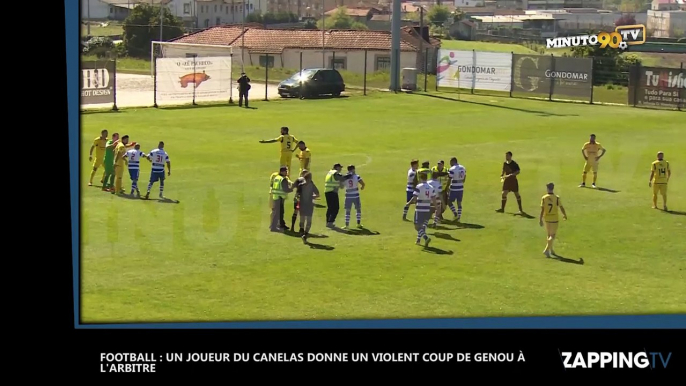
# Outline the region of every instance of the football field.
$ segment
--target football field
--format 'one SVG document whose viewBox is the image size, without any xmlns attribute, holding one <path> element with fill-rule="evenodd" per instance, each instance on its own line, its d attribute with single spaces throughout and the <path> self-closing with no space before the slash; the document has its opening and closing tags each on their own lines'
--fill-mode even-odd
<svg viewBox="0 0 686 386">
<path fill-rule="evenodd" d="M 678 313 L 686 313 L 686 113 L 621 107 L 597 106 L 481 96 L 434 93 L 427 95 L 376 93 L 369 96 L 334 99 L 255 102 L 253 110 L 227 106 L 154 109 L 126 109 L 116 113 L 87 113 L 82 115 L 81 162 L 81 301 L 83 322 L 161 322 L 291 320 Z M 317 201 L 309 247 L 298 236 L 269 232 L 268 188 L 270 174 L 278 170 L 279 144 L 259 144 L 258 140 L 278 137 L 280 126 L 288 126 L 292 135 L 306 142 L 311 151 L 314 181 L 323 193 L 325 173 L 336 163 L 353 164 L 366 183 L 361 199 L 365 231 L 342 232 L 325 228 L 325 199 Z M 129 135 L 147 153 L 163 140 L 173 169 L 165 184 L 165 195 L 179 203 L 123 198 L 87 186 L 91 169 L 87 151 L 102 129 Z M 401 221 L 409 160 L 449 161 L 454 155 L 467 170 L 461 225 L 450 221 L 427 231 L 432 239 L 430 249 L 415 245 L 416 233 L 412 223 Z M 538 224 L 541 197 L 548 182 L 554 182 L 570 218 L 560 224 L 555 249 L 563 258 L 549 259 L 544 256 L 545 232 Z M 504 214 L 494 212 L 500 207 L 500 175 L 505 151 L 512 151 L 521 168 L 519 183 L 526 216 L 516 216 L 516 202 L 511 194 Z M 668 194 L 670 212 L 651 209 L 650 164 L 661 149 L 673 169 Z M 600 163 L 598 189 L 578 188 L 584 161 L 580 150 L 592 132 L 607 151 Z M 150 172 L 149 163 L 142 161 L 140 187 L 144 192 Z M 285 220 L 290 227 L 292 192 L 287 202 Z M 99 169 L 93 184 L 99 186 L 103 169 Z M 342 207 L 336 223 L 343 226 L 344 214 Z M 131 184 L 125 171 L 124 185 L 128 192 Z M 158 197 L 157 184 L 150 197 Z"/>
</svg>

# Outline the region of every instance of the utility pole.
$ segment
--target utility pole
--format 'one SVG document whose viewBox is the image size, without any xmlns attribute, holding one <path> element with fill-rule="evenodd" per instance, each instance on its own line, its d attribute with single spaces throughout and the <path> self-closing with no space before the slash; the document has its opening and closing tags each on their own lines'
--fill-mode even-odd
<svg viewBox="0 0 686 386">
<path fill-rule="evenodd" d="M 419 36 L 420 34 L 419 52 L 417 56 L 419 57 L 423 57 L 424 55 L 423 43 L 424 39 L 423 40 L 424 34 L 423 36 L 424 26 L 423 20 L 424 18 L 424 10 L 423 5 L 420 5 L 420 31 Z M 422 69 L 422 73 L 425 73 L 426 69 L 424 67 L 425 60 L 422 60 L 421 65 Z"/>
<path fill-rule="evenodd" d="M 322 35 L 322 68 L 326 68 L 325 49 L 325 29 L 326 31 L 325 24 L 325 7 L 324 9 L 325 0 L 320 0 L 322 1 L 321 12 Z M 332 66 L 333 68 L 333 63 Z"/>
<path fill-rule="evenodd" d="M 164 7 L 163 0 L 160 0 L 160 36 L 159 41 L 162 42 L 163 40 L 163 27 L 164 11 Z"/>
<path fill-rule="evenodd" d="M 90 0 L 87 0 L 87 19 L 86 23 L 87 27 L 87 36 L 90 36 Z"/>
<path fill-rule="evenodd" d="M 244 72 L 244 53 L 245 47 L 244 49 L 245 37 L 245 15 L 246 9 L 245 0 L 243 0 L 242 9 L 242 18 L 241 23 L 242 27 L 241 42 L 241 72 Z M 266 66 L 269 64 L 267 63 L 264 65 Z"/>
<path fill-rule="evenodd" d="M 399 85 L 400 61 L 400 46 L 401 2 L 398 0 L 392 2 L 392 16 L 391 31 L 392 35 L 391 56 L 391 77 L 390 90 L 395 91 L 399 91 L 400 89 Z"/>
</svg>

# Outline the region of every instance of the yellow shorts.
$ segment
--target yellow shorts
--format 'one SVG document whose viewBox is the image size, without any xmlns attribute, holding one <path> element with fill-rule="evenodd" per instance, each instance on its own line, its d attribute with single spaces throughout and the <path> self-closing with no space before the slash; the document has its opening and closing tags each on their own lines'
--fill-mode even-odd
<svg viewBox="0 0 686 386">
<path fill-rule="evenodd" d="M 280 158 L 280 166 L 288 166 L 290 170 L 291 161 L 292 163 L 293 152 L 289 152 L 287 153 L 281 153 Z"/>
<path fill-rule="evenodd" d="M 123 176 L 124 167 L 119 165 L 115 165 L 114 170 L 115 178 L 122 178 Z"/>
<path fill-rule="evenodd" d="M 584 170 L 583 168 L 584 173 L 586 173 L 592 169 L 594 173 L 597 173 L 598 171 L 599 162 L 589 162 L 587 161 L 584 165 Z"/>
<path fill-rule="evenodd" d="M 655 183 L 652 185 L 653 193 L 653 194 L 658 195 L 656 194 L 666 195 L 667 191 L 667 184 L 665 183 Z"/>
<path fill-rule="evenodd" d="M 557 233 L 558 226 L 558 222 L 544 222 L 545 228 L 548 235 L 552 235 Z"/>
<path fill-rule="evenodd" d="M 100 158 L 96 157 L 95 159 L 94 157 L 93 163 L 92 165 L 94 169 L 99 168 L 97 167 L 103 166 L 104 160 L 104 158 Z"/>
</svg>

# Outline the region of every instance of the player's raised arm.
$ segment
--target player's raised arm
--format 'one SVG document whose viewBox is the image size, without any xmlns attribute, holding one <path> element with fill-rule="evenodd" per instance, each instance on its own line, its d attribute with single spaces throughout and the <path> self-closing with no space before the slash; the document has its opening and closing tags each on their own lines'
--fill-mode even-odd
<svg viewBox="0 0 686 386">
<path fill-rule="evenodd" d="M 259 143 L 274 143 L 282 139 L 283 135 L 276 138 L 267 140 L 260 140 Z"/>
</svg>

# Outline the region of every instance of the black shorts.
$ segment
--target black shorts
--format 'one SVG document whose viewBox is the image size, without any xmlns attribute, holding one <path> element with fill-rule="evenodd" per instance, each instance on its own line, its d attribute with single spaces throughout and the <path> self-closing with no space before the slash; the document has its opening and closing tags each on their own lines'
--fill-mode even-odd
<svg viewBox="0 0 686 386">
<path fill-rule="evenodd" d="M 502 189 L 503 191 L 507 191 L 511 192 L 518 193 L 519 188 L 518 185 L 518 181 L 515 177 L 511 177 L 506 179 L 505 178 Z"/>
</svg>

